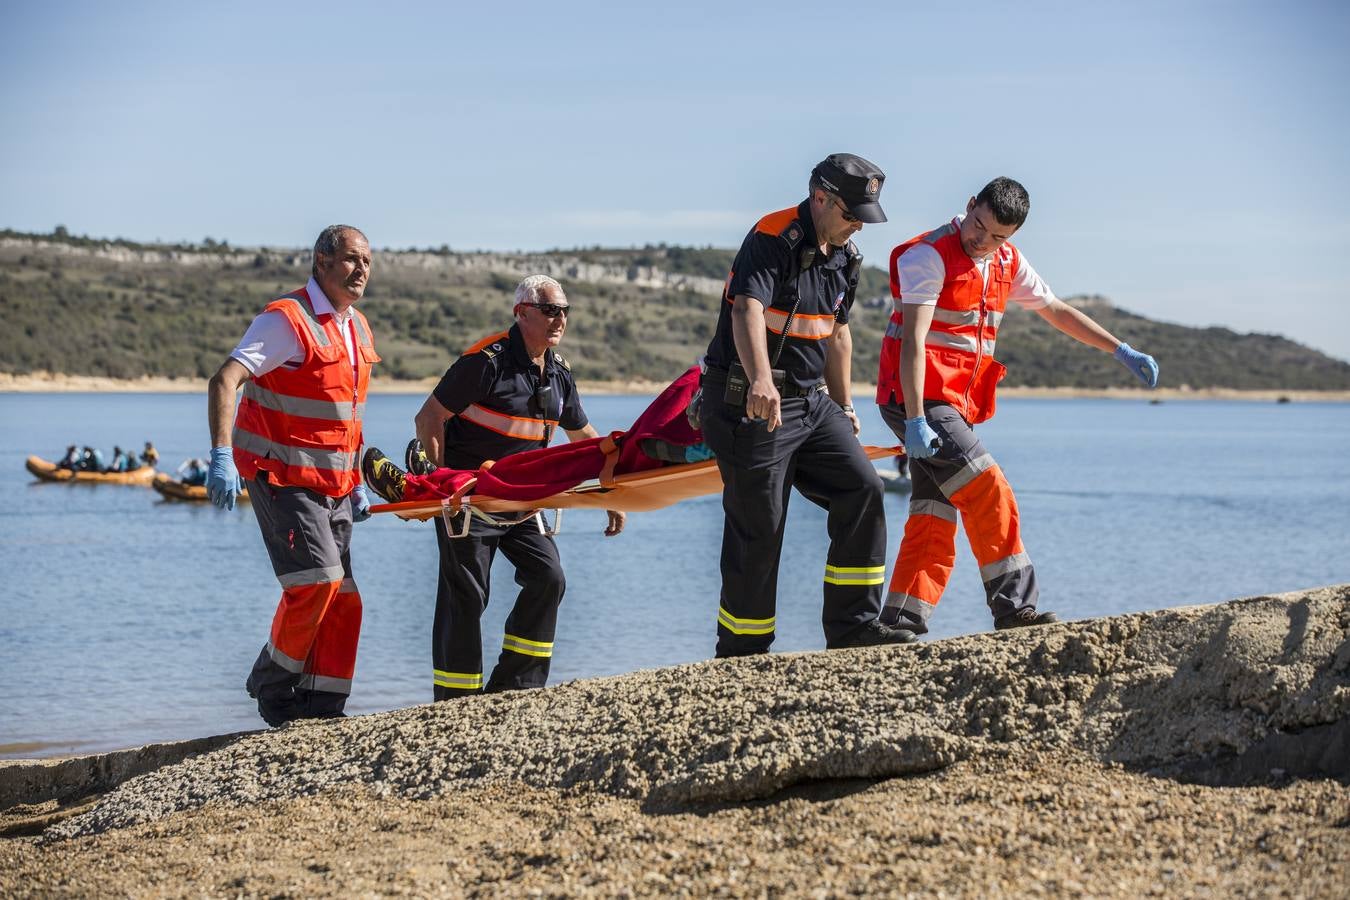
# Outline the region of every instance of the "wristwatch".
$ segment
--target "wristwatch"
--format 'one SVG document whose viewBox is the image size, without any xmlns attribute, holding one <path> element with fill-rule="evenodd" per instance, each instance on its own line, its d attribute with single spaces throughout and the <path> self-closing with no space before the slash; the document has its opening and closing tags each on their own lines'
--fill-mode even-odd
<svg viewBox="0 0 1350 900">
<path fill-rule="evenodd" d="M 855 412 L 854 407 L 850 404 L 844 404 L 840 407 L 843 412 L 847 413 L 851 413 Z"/>
</svg>

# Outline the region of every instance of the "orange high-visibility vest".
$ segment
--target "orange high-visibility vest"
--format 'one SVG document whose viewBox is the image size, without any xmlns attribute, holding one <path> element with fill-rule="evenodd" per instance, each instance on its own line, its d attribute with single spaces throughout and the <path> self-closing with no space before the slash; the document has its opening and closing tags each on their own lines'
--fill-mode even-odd
<svg viewBox="0 0 1350 900">
<path fill-rule="evenodd" d="M 946 273 L 925 343 L 925 372 L 923 398 L 953 405 L 971 425 L 988 419 L 995 413 L 995 390 L 1007 369 L 993 358 L 997 334 L 1021 257 L 1015 247 L 1005 241 L 989 262 L 986 280 L 961 246 L 959 228 L 954 221 L 938 229 L 924 233 L 894 248 L 890 258 L 890 280 L 892 297 L 900 299 L 898 263 L 902 254 L 920 242 L 930 244 L 941 256 Z M 883 339 L 876 401 L 880 404 L 904 403 L 899 374 L 901 339 L 903 332 L 903 304 L 896 302 Z"/>
<path fill-rule="evenodd" d="M 357 355 L 354 367 L 348 355 L 344 336 L 332 314 L 316 315 L 306 290 L 302 288 L 270 303 L 265 311 L 282 313 L 290 321 L 306 356 L 298 368 L 280 367 L 245 383 L 233 431 L 234 458 L 241 477 L 253 480 L 261 469 L 270 473 L 275 484 L 308 488 L 332 498 L 349 494 L 359 482 L 359 451 L 362 440 L 362 419 L 372 363 L 379 362 L 368 323 L 360 311 L 352 309 Z"/>
</svg>

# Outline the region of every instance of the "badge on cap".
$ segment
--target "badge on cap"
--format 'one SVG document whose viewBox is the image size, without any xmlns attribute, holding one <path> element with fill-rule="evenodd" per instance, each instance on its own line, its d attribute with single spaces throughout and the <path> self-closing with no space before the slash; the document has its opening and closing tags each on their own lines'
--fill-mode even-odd
<svg viewBox="0 0 1350 900">
<path fill-rule="evenodd" d="M 880 183 L 878 177 L 873 177 L 867 182 L 866 191 L 869 194 L 876 194 L 879 190 Z"/>
</svg>

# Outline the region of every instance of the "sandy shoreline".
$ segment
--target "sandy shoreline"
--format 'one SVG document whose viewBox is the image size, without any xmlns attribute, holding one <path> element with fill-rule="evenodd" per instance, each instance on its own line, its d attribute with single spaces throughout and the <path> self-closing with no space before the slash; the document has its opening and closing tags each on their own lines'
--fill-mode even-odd
<svg viewBox="0 0 1350 900">
<path fill-rule="evenodd" d="M 1000 396 L 1010 398 L 1064 399 L 1071 398 L 1100 398 L 1130 400 L 1239 400 L 1259 402 L 1274 402 L 1286 399 L 1291 402 L 1350 402 L 1350 391 L 1256 390 L 1209 389 L 1189 390 L 1162 388 L 1148 392 L 1131 388 L 1089 389 L 1009 387 L 1000 389 Z M 120 379 L 39 372 L 27 375 L 0 374 L 0 393 L 206 393 L 207 379 L 147 377 L 135 379 Z M 578 385 L 585 394 L 655 395 L 667 385 L 640 381 L 583 381 Z M 374 378 L 371 385 L 371 393 L 427 395 L 433 389 L 438 379 L 394 380 Z M 854 385 L 854 396 L 870 398 L 876 386 L 861 382 Z"/>
<path fill-rule="evenodd" d="M 217 739 L 208 751 L 117 785 L 116 766 L 92 759 L 60 799 L 33 797 L 0 812 L 0 896 L 235 895 L 666 896 L 1265 896 L 1344 897 L 1350 863 L 1350 584 L 1300 592 L 889 648 L 786 654 L 707 662 Z M 16 762 L 0 766 L 0 787 L 33 775 Z"/>
</svg>

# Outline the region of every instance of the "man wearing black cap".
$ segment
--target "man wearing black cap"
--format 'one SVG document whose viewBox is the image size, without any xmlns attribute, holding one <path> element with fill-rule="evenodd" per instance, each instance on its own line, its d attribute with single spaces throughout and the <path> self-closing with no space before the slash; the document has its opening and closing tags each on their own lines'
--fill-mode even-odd
<svg viewBox="0 0 1350 900">
<path fill-rule="evenodd" d="M 777 577 L 786 509 L 791 487 L 828 511 L 830 546 L 823 575 L 824 608 L 822 619 L 828 648 L 913 642 L 913 633 L 879 624 L 886 545 L 882 482 L 856 439 L 860 425 L 851 405 L 851 340 L 848 321 L 862 258 L 849 238 L 865 224 L 887 221 L 878 201 L 884 175 L 873 163 L 852 154 L 833 154 L 812 169 L 808 198 L 797 206 L 763 216 L 746 237 L 729 274 L 716 332 L 707 351 L 702 414 L 706 440 L 716 456 L 724 485 L 724 523 L 717 656 L 726 657 L 766 652 L 774 639 Z"/>
</svg>

